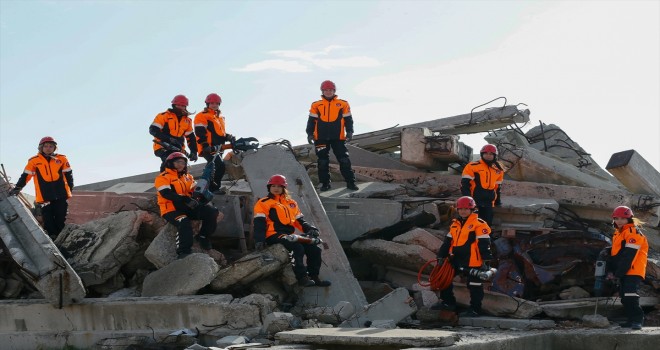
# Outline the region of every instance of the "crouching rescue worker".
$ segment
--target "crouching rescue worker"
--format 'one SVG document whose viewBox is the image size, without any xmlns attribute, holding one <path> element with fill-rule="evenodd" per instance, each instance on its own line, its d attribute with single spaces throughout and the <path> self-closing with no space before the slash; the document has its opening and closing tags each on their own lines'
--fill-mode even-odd
<svg viewBox="0 0 660 350">
<path fill-rule="evenodd" d="M 305 221 L 296 201 L 290 198 L 286 188 L 287 184 L 286 179 L 283 175 L 276 174 L 271 177 L 267 184 L 268 195 L 258 200 L 254 208 L 254 236 L 257 250 L 263 249 L 265 243 L 272 245 L 280 243 L 289 251 L 293 253 L 294 263 L 293 269 L 299 285 L 304 287 L 317 286 L 330 286 L 332 282 L 319 279 L 320 268 L 322 263 L 321 248 L 314 244 L 305 244 L 287 239 L 287 237 L 294 234 L 296 229 L 303 232 L 309 237 L 318 238 L 319 232 L 317 228 Z M 303 260 L 306 256 L 307 267 Z"/>
<path fill-rule="evenodd" d="M 191 220 L 201 220 L 202 224 L 199 233 L 195 238 L 203 249 L 207 250 L 213 248 L 208 238 L 216 229 L 219 210 L 210 204 L 200 205 L 192 196 L 195 183 L 192 175 L 188 174 L 187 167 L 187 159 L 183 153 L 175 152 L 168 156 L 165 162 L 165 171 L 155 178 L 155 184 L 161 215 L 165 220 L 177 228 L 176 250 L 177 258 L 181 259 L 192 253 L 193 235 Z"/>
<path fill-rule="evenodd" d="M 29 159 L 23 173 L 17 182 L 15 187 L 10 191 L 9 195 L 18 195 L 25 185 L 34 177 L 35 192 L 37 205 L 40 209 L 43 219 L 44 229 L 51 238 L 55 240 L 64 227 L 68 209 L 68 199 L 72 196 L 71 192 L 74 186 L 73 173 L 66 155 L 54 153 L 57 149 L 57 143 L 50 135 L 41 139 L 38 146 L 38 154 Z"/>
<path fill-rule="evenodd" d="M 188 117 L 190 114 L 187 109 L 189 102 L 187 97 L 183 95 L 176 95 L 171 102 L 171 108 L 164 112 L 157 114 L 149 128 L 149 132 L 154 138 L 153 150 L 155 155 L 161 159 L 160 173 L 165 170 L 165 162 L 169 155 L 175 152 L 180 152 L 185 153 L 184 137 L 186 139 L 190 150 L 189 159 L 195 162 L 198 158 L 197 153 L 198 149 L 194 132 L 192 119 Z"/>
<path fill-rule="evenodd" d="M 478 208 L 478 216 L 482 219 L 486 221 L 489 226 L 492 226 L 493 218 L 493 206 L 501 206 L 501 188 L 504 172 L 502 167 L 497 160 L 498 150 L 494 145 L 486 144 L 480 151 L 480 160 L 468 163 L 463 170 L 460 190 L 463 196 L 471 196 L 475 201 Z"/>
<path fill-rule="evenodd" d="M 637 330 L 641 329 L 644 321 L 644 313 L 639 304 L 639 289 L 641 282 L 645 279 L 649 247 L 647 239 L 639 228 L 643 223 L 635 217 L 631 209 L 626 206 L 620 206 L 614 209 L 612 216 L 615 229 L 612 239 L 612 246 L 607 248 L 610 252 L 610 257 L 607 261 L 606 267 L 609 273 L 607 278 L 611 280 L 618 278 L 620 282 L 619 294 L 627 319 L 621 326 L 625 328 L 631 328 Z"/>
<path fill-rule="evenodd" d="M 436 256 L 440 259 L 448 257 L 455 270 L 455 274 L 460 274 L 467 277 L 467 284 L 470 295 L 470 308 L 458 316 L 465 317 L 478 317 L 482 312 L 482 302 L 484 295 L 482 280 L 478 274 L 492 258 L 490 247 L 490 236 L 491 230 L 487 223 L 478 217 L 475 211 L 477 206 L 473 198 L 468 196 L 463 196 L 456 201 L 457 217 L 452 221 L 449 232 Z M 436 310 L 443 309 L 452 311 L 456 310 L 456 299 L 453 292 L 453 282 L 448 288 L 440 292 L 441 301 L 430 308 Z"/>
</svg>

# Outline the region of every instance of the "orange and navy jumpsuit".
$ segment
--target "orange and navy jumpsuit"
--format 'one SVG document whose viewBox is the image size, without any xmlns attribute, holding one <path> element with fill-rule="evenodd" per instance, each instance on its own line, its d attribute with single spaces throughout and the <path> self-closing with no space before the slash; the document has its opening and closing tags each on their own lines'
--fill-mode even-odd
<svg viewBox="0 0 660 350">
<path fill-rule="evenodd" d="M 490 237 L 491 229 L 485 221 L 479 218 L 476 213 L 472 213 L 466 219 L 460 218 L 454 219 L 450 227 L 449 232 L 438 252 L 438 258 L 443 259 L 446 257 L 450 257 L 451 262 L 457 272 L 468 276 L 468 287 L 471 299 L 470 304 L 473 310 L 479 313 L 481 312 L 481 305 L 484 295 L 482 281 L 476 276 L 469 273 L 470 269 L 479 269 L 484 265 L 484 261 L 493 259 L 490 247 Z M 453 283 L 449 287 L 441 292 L 441 299 L 449 305 L 456 305 L 456 300 L 453 291 Z"/>
<path fill-rule="evenodd" d="M 286 236 L 294 233 L 297 229 L 305 233 L 316 227 L 305 221 L 296 200 L 281 195 L 276 195 L 270 194 L 266 197 L 262 198 L 257 201 L 254 207 L 254 218 L 253 222 L 255 242 L 265 242 L 270 245 L 280 243 L 284 245 L 286 249 L 293 253 L 294 263 L 294 272 L 298 281 L 308 276 L 313 277 L 318 277 L 322 261 L 321 256 L 321 250 L 316 244 L 303 244 L 296 242 L 291 242 L 285 239 Z M 303 261 L 305 255 L 307 258 L 307 268 Z"/>
<path fill-rule="evenodd" d="M 177 228 L 177 254 L 190 254 L 193 243 L 193 230 L 190 220 L 202 220 L 202 225 L 198 236 L 207 238 L 214 233 L 217 227 L 217 218 L 219 214 L 218 209 L 209 204 L 205 205 L 199 205 L 193 210 L 185 204 L 191 201 L 195 183 L 193 176 L 184 171 L 183 173 L 178 173 L 176 169 L 167 168 L 156 177 L 154 184 L 157 190 L 157 195 L 158 203 L 162 217 Z"/>
<path fill-rule="evenodd" d="M 501 186 L 503 181 L 504 171 L 493 162 L 490 166 L 482 158 L 479 161 L 471 162 L 466 165 L 462 173 L 461 186 L 461 192 L 463 196 L 471 196 L 477 204 L 479 217 L 483 219 L 490 225 L 492 225 L 493 213 L 492 207 L 501 203 L 500 194 Z"/>
<path fill-rule="evenodd" d="M 21 189 L 34 177 L 36 201 L 41 209 L 45 229 L 51 238 L 56 238 L 63 228 L 65 224 L 68 207 L 67 199 L 72 196 L 71 191 L 74 186 L 73 173 L 68 160 L 66 156 L 61 154 L 52 154 L 48 156 L 41 152 L 29 159 L 23 173 L 17 182 L 16 187 Z"/>
<path fill-rule="evenodd" d="M 648 257 L 648 240 L 634 223 L 629 223 L 616 230 L 612 238 L 611 256 L 607 264 L 607 269 L 620 279 L 620 290 L 619 292 L 624 309 L 629 322 L 634 323 L 643 323 L 644 314 L 639 304 L 639 287 L 646 274 L 646 270 Z"/>
<path fill-rule="evenodd" d="M 168 109 L 167 111 L 157 114 L 149 128 L 150 133 L 155 139 L 153 145 L 154 154 L 162 159 L 162 163 L 160 171 L 164 171 L 164 164 L 167 157 L 174 152 L 185 152 L 184 137 L 187 141 L 191 154 L 197 155 L 197 145 L 194 132 L 192 119 L 186 115 L 177 115 L 178 110 Z M 168 143 L 179 149 L 167 149 L 155 141 Z"/>
<path fill-rule="evenodd" d="M 198 154 L 202 155 L 209 163 L 213 159 L 214 154 L 208 153 L 203 150 L 210 146 L 223 146 L 229 140 L 225 128 L 225 118 L 220 111 L 216 111 L 212 109 L 206 108 L 196 115 L 194 121 L 194 130 L 197 137 L 197 146 Z M 225 172 L 225 165 L 223 161 L 221 149 L 219 156 L 215 158 L 214 164 L 215 166 L 214 180 L 209 189 L 212 192 L 220 188 L 221 182 Z"/>
<path fill-rule="evenodd" d="M 350 106 L 347 101 L 340 99 L 335 95 L 330 99 L 324 98 L 311 104 L 306 130 L 307 135 L 313 137 L 317 156 L 318 156 L 318 173 L 320 183 L 327 184 L 330 182 L 329 164 L 329 154 L 331 148 L 340 166 L 340 171 L 346 182 L 351 183 L 355 183 L 355 176 L 352 169 L 348 151 L 345 145 L 346 135 L 348 133 L 353 134 L 353 121 Z"/>
</svg>

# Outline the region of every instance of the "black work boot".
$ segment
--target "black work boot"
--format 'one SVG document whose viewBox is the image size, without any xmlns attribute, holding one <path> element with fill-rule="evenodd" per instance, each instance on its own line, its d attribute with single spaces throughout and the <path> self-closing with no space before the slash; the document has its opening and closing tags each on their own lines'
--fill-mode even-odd
<svg viewBox="0 0 660 350">
<path fill-rule="evenodd" d="M 298 280 L 298 285 L 304 287 L 311 287 L 316 285 L 316 284 L 313 280 L 306 276 Z"/>
<path fill-rule="evenodd" d="M 316 286 L 322 287 L 326 287 L 331 285 L 331 282 L 327 280 L 322 280 L 318 277 L 320 276 L 311 276 L 311 280 L 315 283 Z"/>
<path fill-rule="evenodd" d="M 472 308 L 469 308 L 469 309 L 459 314 L 459 317 L 478 317 L 482 315 L 480 314 L 482 313 L 478 312 Z"/>
<path fill-rule="evenodd" d="M 346 188 L 352 190 L 359 190 L 358 186 L 354 183 L 356 182 L 347 182 L 347 184 Z"/>
<path fill-rule="evenodd" d="M 448 303 L 443 302 L 439 302 L 437 303 L 436 303 L 429 308 L 432 310 L 440 310 L 455 311 L 456 309 L 456 305 L 446 304 Z"/>
<path fill-rule="evenodd" d="M 209 250 L 212 249 L 212 245 L 210 241 L 207 237 L 201 235 L 197 235 L 196 237 L 195 235 L 195 240 L 199 243 L 200 247 L 205 250 Z"/>
<path fill-rule="evenodd" d="M 331 189 L 331 185 L 328 183 L 323 183 L 321 187 L 320 186 L 320 191 L 327 191 Z"/>
</svg>

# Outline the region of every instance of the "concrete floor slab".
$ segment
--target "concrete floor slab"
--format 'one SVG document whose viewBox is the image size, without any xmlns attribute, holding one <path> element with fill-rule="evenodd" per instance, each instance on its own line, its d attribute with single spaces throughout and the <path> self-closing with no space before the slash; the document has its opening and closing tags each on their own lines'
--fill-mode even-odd
<svg viewBox="0 0 660 350">
<path fill-rule="evenodd" d="M 450 331 L 436 330 L 396 329 L 360 328 L 311 328 L 277 333 L 274 337 L 281 342 L 292 343 L 317 344 L 331 344 L 361 346 L 372 346 L 375 350 L 379 346 L 402 347 L 441 347 L 453 345 L 456 340 L 455 333 Z"/>
<path fill-rule="evenodd" d="M 508 329 L 543 329 L 552 328 L 556 326 L 555 322 L 551 320 L 531 319 L 517 319 L 494 317 L 483 316 L 481 317 L 467 317 L 459 318 L 458 325 L 463 326 L 468 326 L 489 328 Z"/>
</svg>

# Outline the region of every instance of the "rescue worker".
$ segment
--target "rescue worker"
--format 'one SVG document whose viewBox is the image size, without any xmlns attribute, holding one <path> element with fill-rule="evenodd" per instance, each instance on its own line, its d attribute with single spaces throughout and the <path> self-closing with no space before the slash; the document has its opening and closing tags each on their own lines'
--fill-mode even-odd
<svg viewBox="0 0 660 350">
<path fill-rule="evenodd" d="M 223 150 L 232 146 L 224 144 L 232 140 L 233 136 L 226 133 L 225 126 L 225 118 L 221 113 L 219 107 L 222 101 L 218 94 L 212 93 L 205 98 L 206 108 L 195 116 L 194 123 L 194 130 L 197 137 L 197 150 L 198 154 L 204 157 L 207 162 L 211 162 L 216 152 L 221 153 L 214 159 L 215 171 L 213 180 L 209 188 L 212 193 L 220 190 L 221 182 L 225 172 L 225 166 L 222 155 Z"/>
<path fill-rule="evenodd" d="M 493 258 L 490 248 L 490 236 L 491 230 L 487 223 L 475 213 L 477 206 L 473 198 L 468 196 L 463 196 L 456 201 L 457 216 L 452 222 L 448 233 L 437 254 L 438 259 L 449 257 L 451 263 L 455 270 L 456 275 L 460 274 L 467 277 L 467 284 L 470 295 L 470 308 L 458 316 L 465 317 L 477 317 L 482 314 L 482 302 L 484 295 L 483 280 L 479 278 L 478 273 L 488 266 L 488 262 Z M 443 309 L 452 311 L 456 310 L 456 299 L 453 292 L 453 282 L 448 288 L 440 292 L 442 301 L 432 306 L 434 310 Z"/>
<path fill-rule="evenodd" d="M 192 196 L 195 183 L 193 176 L 188 173 L 186 156 L 180 152 L 173 152 L 165 161 L 165 170 L 154 179 L 161 216 L 168 222 L 177 228 L 176 251 L 178 260 L 192 253 L 191 249 L 193 245 L 193 232 L 191 220 L 201 220 L 202 224 L 199 233 L 195 238 L 203 249 L 207 250 L 213 248 L 208 238 L 216 229 L 219 210 L 210 204 L 200 205 Z"/>
<path fill-rule="evenodd" d="M 295 241 L 290 241 L 285 238 L 295 233 L 297 229 L 309 237 L 318 238 L 319 230 L 304 219 L 297 202 L 288 195 L 286 178 L 282 175 L 276 174 L 269 179 L 267 185 L 268 195 L 258 200 L 255 205 L 253 222 L 255 246 L 258 250 L 262 250 L 266 244 L 271 245 L 281 243 L 287 250 L 293 254 L 294 262 L 293 270 L 300 286 L 308 287 L 313 286 L 330 286 L 332 282 L 319 279 L 320 268 L 322 263 L 321 248 L 314 244 L 305 244 Z M 306 256 L 307 267 L 303 260 Z"/>
<path fill-rule="evenodd" d="M 355 179 L 345 142 L 351 141 L 354 132 L 352 115 L 348 101 L 337 98 L 335 84 L 331 81 L 327 80 L 321 83 L 322 99 L 312 103 L 306 129 L 308 144 L 315 144 L 315 151 L 318 158 L 318 173 L 321 191 L 326 191 L 330 189 L 329 154 L 331 148 L 340 166 L 340 171 L 346 182 L 346 187 L 351 190 L 358 190 Z"/>
<path fill-rule="evenodd" d="M 55 240 L 64 227 L 68 209 L 68 199 L 72 196 L 71 192 L 74 187 L 73 173 L 66 155 L 54 153 L 57 149 L 57 143 L 51 136 L 44 136 L 38 143 L 38 154 L 29 159 L 23 173 L 17 182 L 15 187 L 10 191 L 9 195 L 18 195 L 25 185 L 34 177 L 36 202 L 41 211 L 44 229 L 51 238 Z"/>
<path fill-rule="evenodd" d="M 625 328 L 631 328 L 635 330 L 641 329 L 644 321 L 644 313 L 639 304 L 639 289 L 641 282 L 645 279 L 649 247 L 647 239 L 644 234 L 640 231 L 640 227 L 643 223 L 635 217 L 631 209 L 626 206 L 619 206 L 613 210 L 612 218 L 615 229 L 612 239 L 612 246 L 608 248 L 610 257 L 607 261 L 606 267 L 609 272 L 607 278 L 611 280 L 618 278 L 620 283 L 619 294 L 627 319 L 621 326 Z"/>
<path fill-rule="evenodd" d="M 501 206 L 501 197 L 500 193 L 503 180 L 504 170 L 497 160 L 498 150 L 494 145 L 486 144 L 480 151 L 480 160 L 468 163 L 463 169 L 460 189 L 463 196 L 470 196 L 475 200 L 478 210 L 478 216 L 491 226 L 493 221 L 493 206 Z"/>
<path fill-rule="evenodd" d="M 149 132 L 154 138 L 153 150 L 155 155 L 161 159 L 160 173 L 165 170 L 165 161 L 169 155 L 175 152 L 180 152 L 185 153 L 184 137 L 186 140 L 190 149 L 189 160 L 194 161 L 198 160 L 198 150 L 193 127 L 193 123 L 189 115 L 187 108 L 189 101 L 187 97 L 183 95 L 176 95 L 171 102 L 171 108 L 164 112 L 157 114 L 149 128 Z"/>
</svg>

